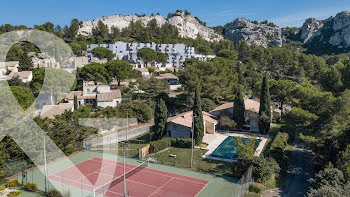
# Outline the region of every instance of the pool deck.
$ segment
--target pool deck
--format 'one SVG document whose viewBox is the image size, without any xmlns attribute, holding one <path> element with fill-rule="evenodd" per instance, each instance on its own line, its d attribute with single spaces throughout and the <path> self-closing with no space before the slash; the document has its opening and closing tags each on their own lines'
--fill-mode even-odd
<svg viewBox="0 0 350 197">
<path fill-rule="evenodd" d="M 203 139 L 203 142 L 207 143 L 209 145 L 206 147 L 208 150 L 202 157 L 204 158 L 218 160 L 228 162 L 235 162 L 235 160 L 233 159 L 228 159 L 216 157 L 211 156 L 212 152 L 229 136 L 239 137 L 260 139 L 261 141 L 255 151 L 254 156 L 259 156 L 261 153 L 267 141 L 267 138 L 262 136 L 252 136 L 248 134 L 238 133 L 219 132 L 215 134 L 206 134 Z"/>
</svg>

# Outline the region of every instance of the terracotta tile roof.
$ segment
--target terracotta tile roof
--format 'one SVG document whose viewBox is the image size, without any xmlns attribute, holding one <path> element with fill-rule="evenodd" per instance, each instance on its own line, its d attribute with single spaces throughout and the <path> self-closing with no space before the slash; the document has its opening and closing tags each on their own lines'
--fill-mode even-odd
<svg viewBox="0 0 350 197">
<path fill-rule="evenodd" d="M 23 71 L 21 72 L 12 72 L 8 75 L 7 80 L 9 80 L 15 78 L 24 79 L 28 79 L 29 77 L 32 73 L 32 71 Z"/>
<path fill-rule="evenodd" d="M 185 112 L 172 117 L 170 117 L 168 118 L 168 122 L 172 122 L 181 125 L 183 125 L 187 127 L 192 127 L 192 116 L 193 112 L 191 111 L 187 111 L 189 112 Z M 216 124 L 218 123 L 215 116 L 206 112 L 203 111 L 203 117 L 204 121 L 207 121 Z"/>
<path fill-rule="evenodd" d="M 54 119 L 56 115 L 58 115 L 62 114 L 67 110 L 72 110 L 73 108 L 73 104 L 69 103 L 61 103 L 58 105 L 44 105 L 44 106 L 40 115 L 41 118 L 45 118 Z"/>
<path fill-rule="evenodd" d="M 137 71 L 144 72 L 149 72 L 147 68 L 143 67 L 145 68 L 136 68 Z"/>
<path fill-rule="evenodd" d="M 9 61 L 5 62 L 0 62 L 0 66 L 2 67 L 6 66 L 4 67 L 13 67 L 18 66 L 19 62 L 20 61 Z"/>
<path fill-rule="evenodd" d="M 74 96 L 78 96 L 77 97 L 78 100 L 83 99 L 83 92 L 81 91 L 73 91 L 69 92 L 66 96 L 65 99 L 70 100 L 74 100 Z"/>
<path fill-rule="evenodd" d="M 121 98 L 121 93 L 119 89 L 117 90 L 111 90 L 111 92 L 109 93 L 101 93 L 97 94 L 97 101 L 100 102 L 109 101 L 113 101 L 115 99 Z"/>
<path fill-rule="evenodd" d="M 179 78 L 175 75 L 171 73 L 167 73 L 163 74 L 161 74 L 158 76 L 154 78 L 161 79 L 177 79 Z"/>
<path fill-rule="evenodd" d="M 245 110 L 250 111 L 255 113 L 259 113 L 260 103 L 261 102 L 252 99 L 246 98 L 244 100 L 245 106 Z M 233 102 L 228 102 L 230 103 L 225 103 L 219 106 L 211 111 L 210 112 L 211 114 L 218 115 L 221 111 L 230 110 L 228 109 L 233 108 Z M 275 111 L 277 112 L 281 110 L 277 109 L 273 109 L 273 111 Z"/>
</svg>

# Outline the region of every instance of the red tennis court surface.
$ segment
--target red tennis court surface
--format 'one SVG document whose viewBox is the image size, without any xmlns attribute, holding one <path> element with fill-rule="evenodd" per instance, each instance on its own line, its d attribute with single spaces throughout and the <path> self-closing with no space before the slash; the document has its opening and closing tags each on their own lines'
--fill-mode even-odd
<svg viewBox="0 0 350 197">
<path fill-rule="evenodd" d="M 135 197 L 144 197 L 148 196 L 157 197 L 192 197 L 197 195 L 206 185 L 208 181 L 176 174 L 161 171 L 148 168 L 141 168 L 127 175 L 126 181 L 127 195 Z M 49 179 L 61 183 L 78 188 L 81 188 L 92 193 L 94 189 L 111 181 L 112 179 L 123 175 L 123 164 L 119 162 L 103 159 L 96 157 L 78 164 L 74 167 L 68 168 L 55 174 L 49 176 Z M 120 179 L 115 185 L 111 185 L 108 191 L 104 192 L 104 196 L 123 196 L 123 179 Z M 126 173 L 137 166 L 126 164 Z M 80 169 L 81 173 L 77 173 L 76 168 Z M 82 173 L 84 177 L 80 177 Z"/>
</svg>

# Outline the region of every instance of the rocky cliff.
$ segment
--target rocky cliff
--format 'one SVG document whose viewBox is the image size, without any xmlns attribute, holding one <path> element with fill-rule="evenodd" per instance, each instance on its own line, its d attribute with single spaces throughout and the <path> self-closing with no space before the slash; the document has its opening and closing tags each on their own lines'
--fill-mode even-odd
<svg viewBox="0 0 350 197">
<path fill-rule="evenodd" d="M 78 33 L 84 35 L 92 35 L 92 29 L 96 27 L 99 21 L 101 21 L 105 24 L 110 28 L 113 26 L 118 27 L 120 30 L 126 27 L 133 21 L 141 21 L 145 26 L 150 20 L 155 19 L 159 25 L 163 25 L 164 23 L 168 23 L 175 26 L 179 30 L 180 36 L 187 38 L 193 38 L 193 39 L 197 38 L 198 34 L 202 36 L 204 40 L 213 41 L 218 41 L 224 38 L 220 35 L 215 33 L 214 30 L 204 26 L 196 19 L 190 14 L 185 15 L 183 11 L 179 10 L 171 17 L 166 19 L 159 15 L 152 16 L 124 15 L 117 15 L 109 16 L 98 18 L 92 21 L 84 21 L 80 24 L 80 28 Z"/>
<path fill-rule="evenodd" d="M 261 46 L 266 47 L 270 44 L 280 47 L 282 46 L 282 38 L 281 33 L 282 35 L 281 29 L 277 26 L 270 26 L 266 24 L 257 24 L 253 23 L 246 18 L 238 18 L 230 23 L 226 24 L 223 33 L 224 37 L 233 41 L 236 43 L 241 40 L 245 41 L 249 44 L 255 44 Z"/>
<path fill-rule="evenodd" d="M 350 47 L 350 12 L 345 11 L 338 13 L 335 17 L 331 17 L 325 20 L 321 21 L 314 19 L 307 19 L 302 27 L 300 31 L 300 38 L 303 42 L 305 47 L 312 50 L 321 50 L 325 53 L 330 53 L 347 52 Z"/>
</svg>

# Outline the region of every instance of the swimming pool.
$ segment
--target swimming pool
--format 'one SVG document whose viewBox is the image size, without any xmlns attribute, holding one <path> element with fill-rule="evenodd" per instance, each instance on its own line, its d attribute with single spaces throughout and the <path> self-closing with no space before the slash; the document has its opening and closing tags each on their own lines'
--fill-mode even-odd
<svg viewBox="0 0 350 197">
<path fill-rule="evenodd" d="M 228 136 L 209 156 L 216 157 L 227 159 L 234 159 L 238 157 L 238 156 L 234 148 L 238 146 L 235 143 L 235 137 L 233 136 Z M 259 138 L 257 141 L 256 139 L 255 149 L 257 148 L 261 140 Z M 243 142 L 249 141 L 249 139 L 247 138 L 241 138 Z"/>
</svg>

